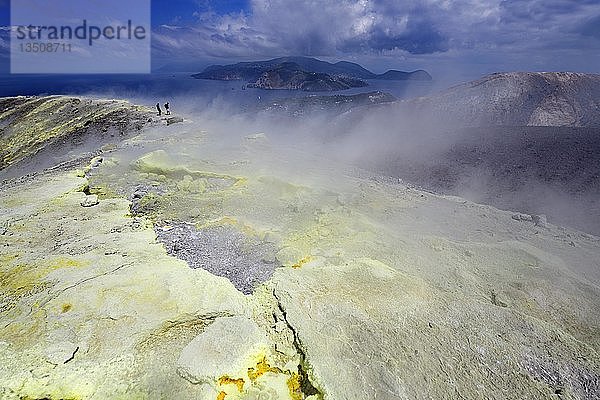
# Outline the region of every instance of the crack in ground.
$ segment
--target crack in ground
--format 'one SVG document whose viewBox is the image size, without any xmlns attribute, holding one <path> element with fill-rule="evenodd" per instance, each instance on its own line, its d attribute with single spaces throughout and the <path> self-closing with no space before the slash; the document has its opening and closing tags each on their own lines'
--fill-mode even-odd
<svg viewBox="0 0 600 400">
<path fill-rule="evenodd" d="M 72 361 L 79 350 L 80 348 L 81 347 L 77 346 L 69 358 L 64 361 L 63 364 L 67 364 L 68 362 Z"/>
<path fill-rule="evenodd" d="M 67 291 L 76 287 L 82 284 L 98 278 L 112 274 L 120 270 L 125 267 L 128 267 L 134 265 L 134 263 L 126 263 L 128 264 L 123 264 L 109 271 L 83 279 L 75 283 L 57 291 L 54 295 L 44 301 L 40 303 L 40 308 L 44 306 L 49 302 L 56 298 Z"/>
<path fill-rule="evenodd" d="M 181 318 L 173 320 L 167 320 L 158 328 L 153 331 L 145 338 L 136 345 L 136 349 L 141 349 L 154 346 L 158 342 L 165 340 L 169 340 L 172 331 L 173 332 L 188 330 L 193 330 L 197 331 L 192 337 L 196 337 L 199 335 L 218 318 L 231 317 L 236 315 L 232 313 L 224 311 L 220 312 L 212 312 L 196 315 L 189 315 L 188 318 Z M 179 336 L 175 332 L 174 337 Z"/>
<path fill-rule="evenodd" d="M 275 289 L 273 289 L 272 293 L 277 302 L 277 306 L 283 317 L 283 322 L 285 322 L 287 326 L 293 334 L 293 345 L 300 357 L 300 362 L 298 366 L 298 372 L 300 379 L 301 391 L 307 396 L 316 395 L 320 398 L 324 397 L 322 391 L 316 388 L 310 380 L 305 366 L 309 365 L 306 355 L 304 351 L 296 329 L 292 326 L 288 320 L 287 313 L 275 291 Z"/>
<path fill-rule="evenodd" d="M 48 291 L 47 295 L 41 295 L 44 296 L 48 296 L 35 307 L 37 309 L 43 309 L 43 307 L 51 301 L 55 299 L 65 292 L 78 286 L 82 284 L 98 278 L 100 277 L 109 275 L 114 273 L 125 267 L 128 267 L 134 265 L 134 263 L 126 263 L 128 264 L 123 264 L 118 267 L 106 272 L 83 279 L 77 282 L 62 289 L 60 289 L 53 293 L 52 286 L 45 289 Z M 18 318 L 8 322 L 3 328 L 6 328 L 13 324 L 25 319 L 32 315 L 34 309 L 34 305 L 25 305 L 28 309 L 27 313 Z"/>
</svg>

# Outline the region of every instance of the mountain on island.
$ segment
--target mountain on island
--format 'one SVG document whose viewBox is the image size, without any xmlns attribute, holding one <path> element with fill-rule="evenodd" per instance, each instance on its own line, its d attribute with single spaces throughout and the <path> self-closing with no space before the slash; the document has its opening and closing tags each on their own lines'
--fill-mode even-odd
<svg viewBox="0 0 600 400">
<path fill-rule="evenodd" d="M 388 80 L 411 80 L 428 81 L 432 79 L 426 71 L 420 70 L 409 72 L 390 70 L 382 74 L 376 74 L 355 63 L 344 61 L 333 63 L 307 57 L 282 57 L 264 61 L 244 62 L 227 65 L 213 65 L 206 68 L 203 72 L 192 75 L 196 79 L 225 80 L 241 80 L 251 83 L 254 88 L 264 86 L 263 82 L 265 75 L 273 75 L 273 71 L 288 70 L 301 71 L 307 74 L 325 74 L 329 77 L 321 77 L 332 81 L 341 82 L 349 87 L 366 86 L 355 80 L 377 79 Z M 341 90 L 339 89 L 320 89 L 324 90 Z M 336 88 L 337 84 L 332 86 Z M 350 82 L 343 80 L 351 80 Z"/>
<path fill-rule="evenodd" d="M 325 73 L 304 71 L 301 66 L 295 63 L 287 62 L 278 65 L 274 68 L 264 72 L 256 81 L 248 84 L 247 87 L 266 89 L 281 89 L 311 91 L 332 91 L 343 90 L 355 87 L 364 87 L 369 85 L 365 81 L 351 77 L 339 75 L 332 75 Z"/>
</svg>

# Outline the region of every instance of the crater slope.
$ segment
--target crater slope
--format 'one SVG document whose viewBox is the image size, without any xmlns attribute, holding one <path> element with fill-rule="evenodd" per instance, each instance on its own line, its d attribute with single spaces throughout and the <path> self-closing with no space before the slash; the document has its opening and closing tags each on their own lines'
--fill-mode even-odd
<svg viewBox="0 0 600 400">
<path fill-rule="evenodd" d="M 9 399 L 120 398 L 241 399 L 456 399 L 596 399 L 600 394 L 600 238 L 558 226 L 513 218 L 514 214 L 457 198 L 432 195 L 333 161 L 297 146 L 292 149 L 274 144 L 264 135 L 222 137 L 203 130 L 202 124 L 189 121 L 175 126 L 154 126 L 123 142 L 84 169 L 66 172 L 51 170 L 0 188 L 0 397 Z M 260 260 L 274 269 L 249 283 L 251 290 L 237 290 L 236 277 L 227 274 L 229 255 L 238 255 L 239 269 L 250 268 Z M 224 246 L 201 246 L 222 239 Z M 181 234 L 182 223 L 193 235 Z M 181 240 L 200 241 L 192 247 Z"/>
</svg>

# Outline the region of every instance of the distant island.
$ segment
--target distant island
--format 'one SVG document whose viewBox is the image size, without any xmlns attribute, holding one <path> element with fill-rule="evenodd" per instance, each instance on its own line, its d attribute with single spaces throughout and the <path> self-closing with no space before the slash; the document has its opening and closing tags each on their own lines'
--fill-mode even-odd
<svg viewBox="0 0 600 400">
<path fill-rule="evenodd" d="M 376 74 L 355 63 L 343 61 L 331 63 L 308 57 L 283 57 L 270 60 L 251 62 L 243 62 L 227 65 L 213 65 L 208 67 L 202 72 L 191 76 L 198 79 L 223 80 L 227 81 L 240 80 L 247 82 L 248 87 L 267 89 L 280 89 L 314 91 L 332 91 L 343 90 L 351 88 L 369 86 L 365 79 L 432 81 L 431 75 L 423 70 L 408 72 L 390 70 L 382 74 Z"/>
<path fill-rule="evenodd" d="M 369 85 L 363 80 L 351 77 L 339 75 L 331 75 L 319 72 L 304 71 L 300 65 L 290 62 L 286 62 L 280 64 L 275 67 L 264 72 L 255 82 L 247 84 L 247 87 L 266 89 L 282 89 L 293 90 L 316 91 L 332 91 L 343 90 L 355 87 L 364 87 Z"/>
</svg>

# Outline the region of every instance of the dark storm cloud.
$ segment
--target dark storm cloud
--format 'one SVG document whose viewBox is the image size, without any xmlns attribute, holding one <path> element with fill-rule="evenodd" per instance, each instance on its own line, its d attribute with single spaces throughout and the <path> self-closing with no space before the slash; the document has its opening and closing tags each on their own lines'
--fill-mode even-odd
<svg viewBox="0 0 600 400">
<path fill-rule="evenodd" d="M 382 29 L 377 27 L 372 30 L 367 41 L 368 48 L 374 50 L 392 50 L 397 49 L 404 50 L 412 54 L 428 54 L 436 52 L 442 52 L 448 50 L 448 39 L 432 26 L 425 23 L 417 23 L 406 32 L 399 35 L 390 35 Z M 357 50 L 347 46 L 344 49 L 348 51 Z"/>
<path fill-rule="evenodd" d="M 599 0 L 428 0 L 417 2 L 410 0 L 317 1 L 313 0 L 251 0 L 246 12 L 222 15 L 211 12 L 196 12 L 197 24 L 157 28 L 154 37 L 154 52 L 165 59 L 180 55 L 199 58 L 253 58 L 280 55 L 300 55 L 354 58 L 383 56 L 417 60 L 432 60 L 436 63 L 445 58 L 455 63 L 468 58 L 493 66 L 499 60 L 511 60 L 501 68 L 512 69 L 539 68 L 561 68 L 557 62 L 569 57 L 569 70 L 578 65 L 593 65 L 588 56 L 600 48 L 599 20 L 600 4 Z"/>
<path fill-rule="evenodd" d="M 580 49 L 583 55 L 592 46 L 598 46 L 600 42 L 594 44 L 584 37 L 593 37 L 598 38 L 598 18 L 593 16 L 600 16 L 600 3 L 596 0 L 505 0 L 500 3 L 498 32 L 502 32 L 508 46 L 519 50 L 529 48 L 533 50 L 541 48 L 563 50 L 575 50 Z"/>
<path fill-rule="evenodd" d="M 233 2 L 228 6 L 206 0 L 185 0 L 186 7 L 165 6 L 165 16 L 154 20 L 170 23 L 153 27 L 153 57 L 156 67 L 172 61 L 202 60 L 211 63 L 285 55 L 325 56 L 340 59 L 375 60 L 375 69 L 380 62 L 388 63 L 383 68 L 397 67 L 398 60 L 409 63 L 415 68 L 464 68 L 465 64 L 486 65 L 484 71 L 517 69 L 580 70 L 598 73 L 600 62 L 600 0 L 398 0 L 254 0 Z M 0 31 L 0 62 L 8 56 L 8 30 Z M 174 13 L 182 14 L 180 18 L 167 18 Z"/>
<path fill-rule="evenodd" d="M 378 52 L 384 50 L 398 50 L 416 54 L 424 54 L 448 50 L 449 38 L 441 28 L 445 22 L 443 17 L 446 11 L 437 2 L 416 6 L 410 1 L 340 1 L 332 2 L 273 0 L 254 0 L 251 4 L 251 14 L 247 15 L 241 14 L 237 16 L 201 15 L 199 26 L 195 27 L 199 32 L 210 28 L 215 31 L 212 35 L 194 34 L 184 30 L 174 31 L 171 37 L 180 41 L 182 45 L 207 37 L 214 42 L 226 42 L 226 52 L 232 50 L 230 45 L 241 42 L 249 54 L 266 49 L 278 48 L 280 53 L 315 55 L 350 53 Z M 214 48 L 214 43 L 203 43 L 209 48 Z"/>
<path fill-rule="evenodd" d="M 594 37 L 595 38 L 600 39 L 600 14 L 596 16 L 591 18 L 590 18 L 582 23 L 582 25 L 578 27 L 575 31 L 580 34 L 584 36 Z"/>
</svg>

